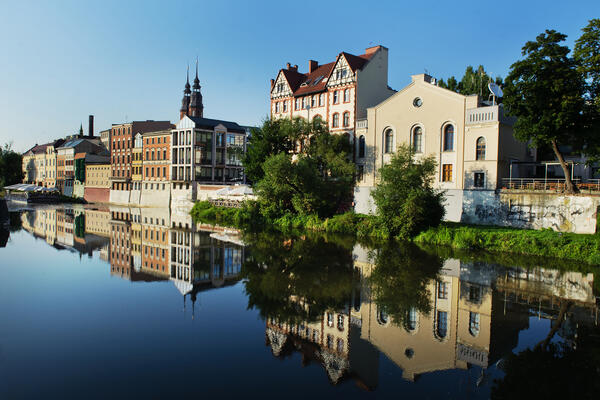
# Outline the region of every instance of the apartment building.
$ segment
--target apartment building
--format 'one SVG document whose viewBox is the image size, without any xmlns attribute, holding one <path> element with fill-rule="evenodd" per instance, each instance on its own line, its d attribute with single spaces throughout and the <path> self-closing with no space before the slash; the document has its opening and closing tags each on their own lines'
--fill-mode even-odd
<svg viewBox="0 0 600 400">
<path fill-rule="evenodd" d="M 89 155 L 108 156 L 108 152 L 105 147 L 100 144 L 100 140 L 82 137 L 76 137 L 67 141 L 57 148 L 57 186 L 64 195 L 69 196 L 73 196 L 74 191 L 75 171 L 75 155 L 79 153 L 84 153 Z M 85 167 L 82 167 L 80 177 L 85 177 Z"/>
<path fill-rule="evenodd" d="M 88 162 L 86 165 L 86 177 L 84 193 L 84 198 L 86 201 L 94 203 L 99 202 L 105 203 L 109 201 L 109 198 L 111 183 L 110 179 L 111 175 L 111 164 L 108 162 Z"/>
<path fill-rule="evenodd" d="M 120 124 L 114 124 L 111 129 L 110 137 L 111 159 L 111 178 L 112 184 L 111 188 L 110 201 L 114 203 L 125 204 L 129 203 L 130 192 L 133 186 L 132 181 L 132 150 L 134 146 L 134 137 L 136 134 L 172 128 L 170 121 L 158 121 L 148 120 L 146 121 L 136 121 Z"/>
<path fill-rule="evenodd" d="M 309 60 L 307 73 L 299 72 L 298 66 L 287 63 L 286 68 L 279 71 L 276 78 L 271 80 L 271 89 L 270 93 L 271 103 L 270 112 L 271 118 L 288 118 L 301 117 L 310 120 L 318 118 L 326 122 L 331 132 L 348 135 L 350 141 L 355 143 L 356 120 L 366 117 L 367 108 L 376 105 L 396 92 L 388 86 L 388 48 L 378 45 L 366 49 L 364 54 L 358 56 L 345 52 L 340 52 L 334 61 L 321 65 L 316 61 Z"/>
<path fill-rule="evenodd" d="M 143 144 L 143 148 L 142 157 L 143 161 L 140 204 L 145 206 L 158 205 L 169 205 L 171 188 L 170 183 L 171 155 L 171 130 L 161 130 L 163 131 L 149 132 L 145 133 L 142 138 Z"/>
</svg>

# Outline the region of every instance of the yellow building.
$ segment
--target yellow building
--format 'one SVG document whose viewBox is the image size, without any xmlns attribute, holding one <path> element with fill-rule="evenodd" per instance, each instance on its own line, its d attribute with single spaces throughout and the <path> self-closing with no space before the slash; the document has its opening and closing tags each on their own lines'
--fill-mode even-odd
<svg viewBox="0 0 600 400">
<path fill-rule="evenodd" d="M 418 159 L 432 155 L 437 163 L 438 169 L 434 177 L 434 186 L 447 192 L 447 219 L 460 221 L 463 197 L 469 195 L 492 195 L 495 190 L 502 187 L 503 179 L 509 177 L 511 161 L 533 161 L 532 154 L 525 143 L 515 140 L 513 129 L 514 119 L 506 116 L 501 106 L 486 102 L 477 95 L 465 96 L 437 86 L 435 79 L 426 74 L 412 75 L 412 83 L 377 105 L 367 110 L 367 118 L 357 122 L 357 157 L 358 179 L 355 191 L 356 211 L 366 213 L 375 211 L 370 193 L 379 179 L 378 170 L 388 162 L 401 144 L 409 145 Z"/>
</svg>

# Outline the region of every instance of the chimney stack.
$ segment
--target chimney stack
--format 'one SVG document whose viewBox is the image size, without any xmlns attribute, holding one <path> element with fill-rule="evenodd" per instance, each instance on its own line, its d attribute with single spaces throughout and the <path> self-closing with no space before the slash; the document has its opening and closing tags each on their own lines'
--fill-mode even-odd
<svg viewBox="0 0 600 400">
<path fill-rule="evenodd" d="M 297 72 L 298 69 L 298 65 L 294 65 L 293 68 L 293 70 Z"/>
<path fill-rule="evenodd" d="M 307 72 L 311 73 L 318 68 L 318 62 L 314 60 L 309 60 L 309 71 Z"/>
<path fill-rule="evenodd" d="M 271 88 L 272 89 L 273 89 L 275 81 L 276 80 L 272 79 L 270 80 Z"/>
<path fill-rule="evenodd" d="M 286 62 L 286 66 L 287 70 L 290 70 L 291 66 L 292 65 L 288 62 L 287 64 Z"/>
<path fill-rule="evenodd" d="M 89 115 L 89 123 L 88 134 L 89 138 L 91 138 L 95 135 L 93 133 L 94 131 L 94 117 L 93 115 Z"/>
</svg>

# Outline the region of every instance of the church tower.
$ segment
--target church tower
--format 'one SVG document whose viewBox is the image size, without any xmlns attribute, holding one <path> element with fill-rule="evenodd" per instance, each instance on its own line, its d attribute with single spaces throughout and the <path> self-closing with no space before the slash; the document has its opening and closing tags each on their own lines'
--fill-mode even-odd
<svg viewBox="0 0 600 400">
<path fill-rule="evenodd" d="M 203 117 L 203 109 L 202 96 L 200 91 L 200 87 L 198 75 L 198 60 L 196 60 L 196 73 L 192 90 L 191 98 L 189 106 L 189 116 L 198 117 Z"/>
<path fill-rule="evenodd" d="M 184 91 L 184 95 L 182 101 L 182 105 L 180 111 L 180 120 L 181 118 L 182 120 L 183 116 L 188 115 L 189 110 L 190 106 L 190 95 L 191 93 L 189 81 L 189 67 L 188 65 L 187 77 L 185 86 Z"/>
</svg>

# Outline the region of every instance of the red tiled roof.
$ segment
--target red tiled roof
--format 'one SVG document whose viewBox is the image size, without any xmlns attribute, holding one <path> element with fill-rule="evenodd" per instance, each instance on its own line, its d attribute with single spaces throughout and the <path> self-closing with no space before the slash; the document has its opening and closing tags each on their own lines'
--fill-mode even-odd
<svg viewBox="0 0 600 400">
<path fill-rule="evenodd" d="M 340 56 L 344 56 L 353 72 L 358 69 L 362 69 L 367 62 L 368 62 L 377 51 L 371 51 L 371 52 L 357 56 L 344 52 L 340 53 L 334 62 L 318 66 L 315 70 L 309 73 L 301 73 L 294 69 L 281 69 L 292 91 L 294 96 L 297 96 L 324 91 L 329 77 L 334 67 Z M 318 83 L 314 84 L 315 80 L 321 77 Z"/>
</svg>

